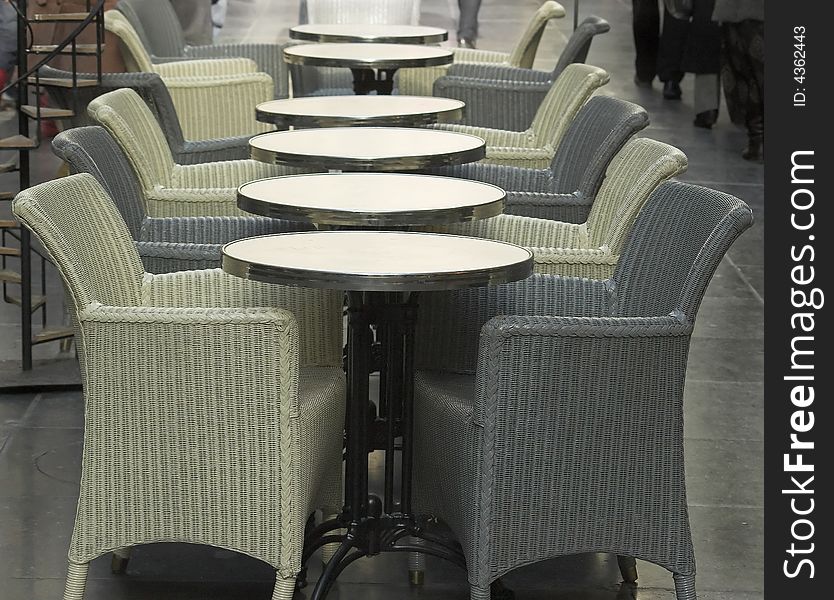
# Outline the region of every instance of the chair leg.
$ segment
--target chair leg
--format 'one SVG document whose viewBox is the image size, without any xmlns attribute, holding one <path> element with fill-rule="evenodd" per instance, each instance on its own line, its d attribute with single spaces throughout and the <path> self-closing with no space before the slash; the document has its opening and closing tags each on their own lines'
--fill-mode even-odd
<svg viewBox="0 0 834 600">
<path fill-rule="evenodd" d="M 618 565 L 623 579 L 627 583 L 635 583 L 638 578 L 636 560 L 634 557 L 626 556 L 617 556 Z"/>
<path fill-rule="evenodd" d="M 130 557 L 130 547 L 125 547 L 114 550 L 111 557 L 111 572 L 114 574 L 125 574 Z"/>
<path fill-rule="evenodd" d="M 676 599 L 679 600 L 696 600 L 695 578 L 695 574 L 687 575 L 680 575 L 676 573 L 673 576 L 675 585 Z"/>
<path fill-rule="evenodd" d="M 325 567 L 340 546 L 340 543 L 334 542 L 335 543 L 325 544 L 321 550 L 321 557 L 322 563 Z M 338 514 L 332 514 L 323 518 L 323 521 L 327 521 L 336 518 Z M 338 529 L 331 532 L 334 534 L 339 534 L 344 535 L 345 531 L 342 529 Z"/>
<path fill-rule="evenodd" d="M 426 560 L 424 554 L 416 552 L 409 552 L 408 559 L 409 583 L 414 586 L 418 586 L 423 585 L 425 576 Z"/>
<path fill-rule="evenodd" d="M 63 600 L 82 600 L 84 595 L 89 565 L 88 563 L 81 564 L 77 563 L 69 562 L 67 576 L 63 598 Z"/>
<path fill-rule="evenodd" d="M 272 596 L 272 600 L 292 600 L 295 590 L 296 577 L 283 578 L 279 573 L 276 573 L 276 580 Z"/>
<path fill-rule="evenodd" d="M 472 585 L 470 587 L 470 600 L 490 600 L 491 596 L 490 590 L 490 586 L 483 587 L 479 587 Z"/>
</svg>

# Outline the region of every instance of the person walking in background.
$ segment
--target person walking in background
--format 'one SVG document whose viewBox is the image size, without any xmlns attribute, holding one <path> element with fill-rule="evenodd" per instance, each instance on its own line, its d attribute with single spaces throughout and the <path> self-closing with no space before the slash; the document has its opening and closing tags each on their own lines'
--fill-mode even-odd
<svg viewBox="0 0 834 600">
<path fill-rule="evenodd" d="M 457 35 L 458 47 L 469 48 L 475 48 L 478 36 L 478 15 L 481 3 L 481 0 L 458 0 L 459 8 L 459 19 Z"/>
<path fill-rule="evenodd" d="M 665 8 L 661 35 L 659 0 L 632 0 L 633 10 L 633 31 L 636 53 L 634 82 L 640 87 L 650 88 L 656 75 L 664 85 L 663 95 L 668 99 L 679 99 L 681 95 L 680 84 L 683 74 L 680 64 L 680 58 L 685 39 L 688 23 L 682 20 L 673 18 Z"/>
<path fill-rule="evenodd" d="M 17 15 L 15 9 L 5 0 L 0 0 L 0 90 L 4 89 L 11 79 L 16 62 L 17 38 Z M 0 97 L 0 106 L 4 100 Z"/>
<path fill-rule="evenodd" d="M 715 0 L 713 19 L 721 24 L 722 48 L 722 59 L 721 74 L 729 115 L 733 123 L 746 127 L 749 142 L 741 154 L 744 159 L 759 162 L 764 160 L 764 0 Z"/>
</svg>

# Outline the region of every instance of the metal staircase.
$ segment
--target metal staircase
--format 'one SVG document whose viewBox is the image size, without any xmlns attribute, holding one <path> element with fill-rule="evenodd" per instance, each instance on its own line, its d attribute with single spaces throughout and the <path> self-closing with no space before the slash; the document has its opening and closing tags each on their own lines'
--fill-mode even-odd
<svg viewBox="0 0 834 600">
<path fill-rule="evenodd" d="M 30 153 L 38 148 L 42 141 L 42 124 L 45 119 L 59 119 L 73 117 L 76 111 L 44 107 L 41 101 L 44 90 L 52 86 L 73 89 L 100 84 L 104 33 L 104 0 L 86 0 L 86 12 L 27 15 L 28 0 L 10 0 L 17 13 L 17 77 L 0 94 L 16 86 L 15 106 L 18 112 L 18 134 L 0 140 L 0 150 L 18 151 L 18 161 L 0 163 L 0 173 L 17 171 L 18 175 L 18 190 L 0 190 L 0 202 L 9 202 L 17 192 L 30 186 Z M 56 340 L 68 344 L 73 334 L 71 327 L 47 328 L 47 305 L 55 300 L 47 298 L 47 272 L 52 266 L 45 252 L 31 239 L 29 231 L 14 220 L 0 218 L 0 279 L 3 301 L 19 305 L 21 312 L 21 364 L 24 371 L 32 370 L 32 346 Z M 47 45 L 35 45 L 37 26 L 58 23 L 74 27 L 61 43 Z M 59 56 L 70 56 L 73 80 L 59 80 L 39 77 L 39 69 Z M 78 79 L 77 57 L 82 55 L 96 56 L 96 79 Z M 91 27 L 95 29 L 96 43 L 78 43 L 77 38 Z M 38 293 L 33 295 L 33 262 L 39 263 Z M 40 317 L 37 330 L 32 326 L 38 312 Z M 73 105 L 74 109 L 85 110 L 75 101 Z M 31 56 L 39 57 L 30 68 Z"/>
</svg>

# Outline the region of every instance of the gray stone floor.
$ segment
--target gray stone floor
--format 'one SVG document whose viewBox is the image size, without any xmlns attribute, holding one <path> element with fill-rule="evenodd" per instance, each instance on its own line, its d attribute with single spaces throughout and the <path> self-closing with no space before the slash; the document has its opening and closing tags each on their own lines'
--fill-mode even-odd
<svg viewBox="0 0 834 600">
<path fill-rule="evenodd" d="M 608 69 L 613 77 L 604 92 L 638 102 L 649 110 L 653 125 L 643 134 L 681 147 L 690 158 L 690 170 L 681 178 L 734 193 L 752 205 L 757 223 L 732 248 L 716 274 L 702 306 L 690 354 L 686 396 L 686 452 L 690 510 L 698 567 L 698 586 L 701 600 L 755 600 L 763 597 L 763 417 L 763 234 L 764 212 L 763 167 L 745 162 L 739 156 L 745 136 L 728 122 L 725 112 L 712 132 L 693 128 L 691 77 L 684 80 L 682 102 L 663 101 L 657 83 L 653 91 L 638 89 L 632 83 L 633 48 L 630 23 L 630 3 L 626 0 L 582 0 L 581 15 L 594 13 L 610 20 L 613 31 L 595 41 L 588 62 Z M 22 600 L 60 597 L 78 487 L 83 410 L 79 393 L 0 396 L 0 599 Z M 211 548 L 177 545 L 156 545 L 137 549 L 126 576 L 111 576 L 106 557 L 93 562 L 87 594 L 87 599 L 195 599 L 268 598 L 272 579 L 270 569 L 254 560 Z M 621 588 L 615 560 L 605 555 L 586 555 L 551 561 L 520 569 L 505 578 L 520 600 L 652 600 L 673 598 L 671 575 L 651 564 L 640 563 L 639 588 Z M 411 598 L 462 600 L 468 597 L 465 575 L 453 567 L 432 560 L 424 588 L 409 588 L 402 555 L 360 560 L 345 571 L 330 598 L 393 600 Z M 261 40 L 279 39 L 297 16 L 297 3 L 289 0 L 232 0 L 225 36 Z M 534 0 L 483 0 L 480 47 L 506 51 L 538 2 Z M 567 18 L 549 27 L 539 54 L 538 67 L 551 66 L 571 26 L 573 2 L 566 2 Z M 0 360 L 16 358 L 16 311 L 0 303 Z M 423 23 L 454 29 L 454 0 L 423 0 Z M 37 177 L 44 178 L 53 173 L 56 165 L 44 148 L 37 154 Z M 10 175 L 0 175 L 0 189 L 11 189 Z M 0 116 L 0 130 L 9 126 Z M 310 596 L 308 587 L 297 598 Z M 55 348 L 40 350 L 48 356 Z"/>
</svg>

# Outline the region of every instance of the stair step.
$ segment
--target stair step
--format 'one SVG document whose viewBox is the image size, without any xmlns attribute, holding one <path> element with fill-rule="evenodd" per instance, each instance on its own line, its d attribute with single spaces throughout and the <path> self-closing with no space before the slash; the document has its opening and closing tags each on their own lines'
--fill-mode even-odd
<svg viewBox="0 0 834 600">
<path fill-rule="evenodd" d="M 31 311 L 34 312 L 46 304 L 47 299 L 46 296 L 38 295 L 33 295 L 31 299 Z M 19 306 L 21 305 L 21 298 L 12 296 L 7 296 L 7 301 L 12 304 Z"/>
<path fill-rule="evenodd" d="M 73 86 L 72 78 L 55 78 L 41 77 L 36 79 L 35 77 L 28 77 L 28 83 L 32 85 L 39 85 L 43 87 L 57 87 L 70 89 L 74 87 L 93 87 L 99 84 L 96 79 L 76 79 L 76 86 Z"/>
<path fill-rule="evenodd" d="M 0 228 L 19 228 L 20 226 L 18 222 L 14 220 L 4 219 L 0 219 Z"/>
<path fill-rule="evenodd" d="M 48 342 L 71 337 L 75 334 L 71 327 L 66 327 L 64 328 L 44 329 L 33 336 L 32 343 L 37 344 Z"/>
<path fill-rule="evenodd" d="M 20 135 L 17 135 L 1 139 L 0 140 L 0 149 L 14 149 L 23 150 L 34 149 L 38 147 L 38 143 L 37 140 Z"/>
<path fill-rule="evenodd" d="M 98 51 L 96 44 L 77 44 L 76 49 L 76 55 L 96 55 Z M 59 47 L 56 45 L 34 45 L 27 51 L 31 54 L 49 54 Z M 59 54 L 72 54 L 72 47 L 69 45 L 60 51 Z M 101 45 L 102 50 L 104 49 L 105 45 Z"/>
<path fill-rule="evenodd" d="M 62 22 L 80 22 L 88 17 L 89 13 L 85 12 L 76 12 L 72 13 L 65 13 L 53 14 L 45 13 L 32 15 L 29 21 L 41 23 Z"/>
<path fill-rule="evenodd" d="M 19 248 L 0 246 L 0 256 L 21 256 L 21 252 Z"/>
<path fill-rule="evenodd" d="M 69 118 L 75 116 L 74 110 L 63 109 L 48 107 L 40 107 L 40 114 L 41 118 L 50 119 L 54 119 Z M 32 118 L 37 118 L 38 111 L 38 107 L 31 105 L 23 105 L 20 110 L 25 114 Z"/>
<path fill-rule="evenodd" d="M 22 279 L 19 273 L 11 270 L 5 269 L 0 269 L 0 282 L 15 283 L 21 283 Z"/>
<path fill-rule="evenodd" d="M 0 173 L 5 173 L 12 172 L 17 170 L 17 160 L 13 159 L 4 163 L 0 163 Z"/>
</svg>

